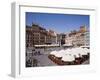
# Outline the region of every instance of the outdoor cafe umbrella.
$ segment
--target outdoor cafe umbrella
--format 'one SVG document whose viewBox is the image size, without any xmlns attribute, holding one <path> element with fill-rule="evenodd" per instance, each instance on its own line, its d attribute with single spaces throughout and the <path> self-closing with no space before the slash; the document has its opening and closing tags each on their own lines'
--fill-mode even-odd
<svg viewBox="0 0 100 80">
<path fill-rule="evenodd" d="M 71 54 L 77 57 L 78 59 L 78 57 L 82 57 L 81 54 L 82 53 L 84 52 L 80 49 L 82 48 L 74 48 L 71 50 Z"/>
<path fill-rule="evenodd" d="M 65 51 L 63 50 L 59 50 L 61 51 L 57 51 L 55 54 L 56 57 L 62 57 L 64 55 Z"/>
<path fill-rule="evenodd" d="M 58 51 L 54 51 L 50 52 L 51 55 L 55 55 L 57 52 Z"/>
<path fill-rule="evenodd" d="M 90 53 L 90 50 L 86 48 L 83 49 L 88 53 Z"/>
<path fill-rule="evenodd" d="M 59 51 L 54 55 L 57 57 L 63 57 L 65 54 L 65 52 L 59 52 Z"/>
<path fill-rule="evenodd" d="M 72 49 L 66 49 L 65 52 L 65 54 L 71 54 L 72 53 Z"/>
<path fill-rule="evenodd" d="M 88 49 L 82 48 L 80 50 L 81 55 L 87 55 L 88 51 L 86 50 Z"/>
<path fill-rule="evenodd" d="M 60 54 L 65 53 L 65 50 L 61 50 L 57 52 Z"/>
<path fill-rule="evenodd" d="M 70 55 L 66 54 L 68 55 L 64 55 L 62 58 L 63 61 L 67 61 L 70 62 L 75 60 L 74 56 L 69 54 Z"/>
</svg>

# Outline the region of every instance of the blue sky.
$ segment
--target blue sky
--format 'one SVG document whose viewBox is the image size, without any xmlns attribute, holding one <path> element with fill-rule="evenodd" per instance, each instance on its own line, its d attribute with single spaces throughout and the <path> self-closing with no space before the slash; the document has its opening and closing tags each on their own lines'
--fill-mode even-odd
<svg viewBox="0 0 100 80">
<path fill-rule="evenodd" d="M 56 13 L 58 14 L 44 13 L 40 13 L 26 12 L 26 25 L 27 25 L 31 26 L 33 21 L 33 23 L 36 23 L 45 28 L 48 30 L 49 29 L 51 29 L 58 33 L 65 33 L 69 32 L 73 30 L 79 30 L 79 27 L 83 25 L 85 25 L 89 30 L 89 25 L 90 27 L 89 22 L 89 15 L 81 15 L 77 14 L 79 15 L 71 14 L 60 14 Z"/>
</svg>

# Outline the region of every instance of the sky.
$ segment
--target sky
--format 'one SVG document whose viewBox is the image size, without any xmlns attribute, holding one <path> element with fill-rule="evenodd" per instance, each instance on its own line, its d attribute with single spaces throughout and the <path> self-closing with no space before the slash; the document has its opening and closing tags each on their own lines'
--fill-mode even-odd
<svg viewBox="0 0 100 80">
<path fill-rule="evenodd" d="M 26 12 L 26 25 L 27 25 L 31 26 L 33 22 L 34 23 L 41 25 L 40 26 L 48 30 L 50 29 L 53 30 L 58 33 L 65 33 L 69 32 L 73 30 L 79 30 L 80 26 L 85 25 L 87 28 L 88 30 L 90 25 L 89 24 L 89 15 L 82 15 L 76 14 L 78 15 L 74 14 L 60 14 L 56 13 L 58 14 L 53 13 L 55 14 L 51 13 L 38 13 L 30 12 Z"/>
</svg>

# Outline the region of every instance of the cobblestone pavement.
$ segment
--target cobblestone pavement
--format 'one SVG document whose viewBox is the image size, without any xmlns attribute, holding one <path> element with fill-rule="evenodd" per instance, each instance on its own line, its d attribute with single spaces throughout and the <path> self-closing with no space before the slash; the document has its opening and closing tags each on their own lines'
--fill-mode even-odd
<svg viewBox="0 0 100 80">
<path fill-rule="evenodd" d="M 52 66 L 57 65 L 55 63 L 48 58 L 48 54 L 42 54 L 44 55 L 34 56 L 34 58 L 38 60 L 38 66 Z"/>
</svg>

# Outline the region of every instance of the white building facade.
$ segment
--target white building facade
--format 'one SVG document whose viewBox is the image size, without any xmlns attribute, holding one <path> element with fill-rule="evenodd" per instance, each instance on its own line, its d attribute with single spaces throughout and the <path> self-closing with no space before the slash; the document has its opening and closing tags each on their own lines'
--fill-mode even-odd
<svg viewBox="0 0 100 80">
<path fill-rule="evenodd" d="M 66 41 L 65 39 L 66 43 L 67 44 L 70 45 L 68 44 L 75 46 L 89 46 L 90 44 L 89 45 L 90 41 L 89 31 L 87 31 L 85 26 L 79 29 L 81 30 L 78 31 L 73 31 L 69 33 L 66 34 Z"/>
</svg>

